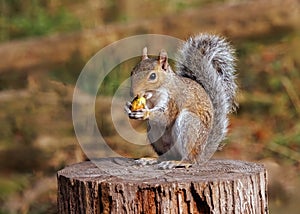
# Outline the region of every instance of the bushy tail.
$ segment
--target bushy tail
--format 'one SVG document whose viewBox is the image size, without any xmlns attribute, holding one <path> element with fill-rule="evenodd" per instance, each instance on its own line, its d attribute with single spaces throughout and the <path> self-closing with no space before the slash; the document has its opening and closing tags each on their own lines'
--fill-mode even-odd
<svg viewBox="0 0 300 214">
<path fill-rule="evenodd" d="M 205 90 L 208 94 L 212 102 L 214 109 L 214 116 L 213 127 L 208 138 L 203 157 L 200 157 L 201 160 L 208 160 L 218 148 L 221 141 L 226 137 L 228 122 L 227 114 L 236 109 L 237 105 L 235 101 L 235 98 L 237 87 L 235 80 L 235 62 L 234 51 L 228 43 L 224 39 L 214 35 L 205 34 L 201 34 L 191 38 L 185 43 L 183 45 L 179 51 L 177 58 L 176 71 L 179 75 L 191 78 L 198 82 Z"/>
</svg>

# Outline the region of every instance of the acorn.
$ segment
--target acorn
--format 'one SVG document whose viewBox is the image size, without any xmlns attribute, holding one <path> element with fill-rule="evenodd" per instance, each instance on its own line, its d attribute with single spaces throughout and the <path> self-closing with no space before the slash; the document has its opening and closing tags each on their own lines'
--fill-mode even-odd
<svg viewBox="0 0 300 214">
<path fill-rule="evenodd" d="M 143 109 L 147 108 L 146 107 L 146 98 L 142 96 L 140 97 L 137 95 L 133 100 L 131 103 L 131 111 L 137 111 Z"/>
</svg>

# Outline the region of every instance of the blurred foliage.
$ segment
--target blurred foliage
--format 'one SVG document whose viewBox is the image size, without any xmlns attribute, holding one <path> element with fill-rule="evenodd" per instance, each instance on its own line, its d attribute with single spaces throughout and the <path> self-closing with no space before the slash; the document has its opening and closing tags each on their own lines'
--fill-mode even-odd
<svg viewBox="0 0 300 214">
<path fill-rule="evenodd" d="M 128 5 L 128 1 L 124 0 L 107 0 L 102 2 L 105 4 L 105 10 L 103 14 L 103 20 L 105 23 L 116 22 L 129 22 L 134 21 L 139 18 L 152 18 L 159 17 L 163 14 L 178 12 L 190 8 L 206 5 L 211 3 L 220 2 L 226 2 L 226 0 L 213 0 L 215 1 L 207 0 L 176 0 L 166 1 L 162 0 L 150 1 L 149 0 L 143 1 L 132 1 Z M 144 7 L 145 3 L 147 3 L 147 10 L 140 14 L 135 12 L 134 10 Z"/>
<path fill-rule="evenodd" d="M 14 174 L 16 175 L 5 177 L 0 177 L 0 201 L 5 200 L 5 198 L 11 194 L 18 192 L 20 192 L 30 185 L 30 176 L 29 178 L 28 174 Z M 1 210 L 0 212 L 1 214 Z"/>
<path fill-rule="evenodd" d="M 300 75 L 299 71 L 300 65 L 300 59 L 297 51 L 300 45 L 299 40 L 299 31 L 280 31 L 273 36 L 273 34 L 254 39 L 252 38 L 237 45 L 238 49 L 238 63 L 239 71 L 238 78 L 242 89 L 241 105 L 238 113 L 241 118 L 245 118 L 248 121 L 253 121 L 257 124 L 261 124 L 255 134 L 253 142 L 257 141 L 264 145 L 266 150 L 261 157 L 274 157 L 279 156 L 284 157 L 296 164 L 299 161 L 300 141 L 299 135 L 300 131 L 299 127 L 300 107 L 299 95 L 300 85 Z M 284 145 L 288 149 L 283 149 L 282 147 L 274 146 L 274 144 Z"/>
<path fill-rule="evenodd" d="M 65 84 L 70 84 L 75 85 L 80 73 L 82 70 L 86 62 L 82 57 L 78 51 L 75 51 L 69 58 L 69 60 L 65 63 L 61 65 L 57 65 L 53 68 L 51 70 L 48 74 L 50 79 L 51 79 L 62 82 Z"/>
<path fill-rule="evenodd" d="M 0 135 L 2 136 L 1 141 L 1 145 L 6 144 L 10 145 L 13 142 L 20 145 L 24 144 L 27 145 L 33 141 L 36 136 L 36 127 L 26 125 L 33 121 L 34 117 L 33 114 L 30 118 L 31 112 L 31 107 L 29 106 L 24 107 L 19 105 L 11 104 L 6 102 L 6 104 L 2 103 L 1 107 L 2 111 L 0 116 L 3 122 L 0 125 Z M 26 113 L 26 117 L 23 117 L 24 113 Z"/>
<path fill-rule="evenodd" d="M 2 0 L 0 7 L 0 41 L 10 40 L 20 38 L 36 36 L 47 35 L 51 33 L 72 31 L 80 29 L 80 22 L 69 12 L 63 7 L 55 7 L 51 4 L 52 0 Z"/>
<path fill-rule="evenodd" d="M 143 18 L 152 18 L 159 17 L 163 14 L 167 14 L 179 12 L 186 9 L 191 8 L 208 5 L 217 2 L 229 2 L 232 0 L 216 0 L 212 1 L 206 0 L 177 0 L 165 1 L 161 0 L 151 1 L 150 0 L 142 1 L 112 0 L 103 0 L 96 3 L 89 0 L 86 2 L 86 6 L 81 9 L 83 1 L 79 0 L 23 0 L 1 0 L 0 7 L 0 42 L 10 40 L 36 36 L 49 35 L 49 34 L 73 31 L 85 28 L 90 28 L 100 24 L 117 23 L 128 23 Z M 143 7 L 147 3 L 147 9 L 140 13 L 136 11 Z M 84 10 L 89 10 L 88 14 Z"/>
<path fill-rule="evenodd" d="M 1 90 L 14 89 L 21 89 L 26 88 L 27 84 L 27 75 L 26 73 L 12 72 L 11 72 L 6 75 L 0 75 L 0 92 Z"/>
</svg>

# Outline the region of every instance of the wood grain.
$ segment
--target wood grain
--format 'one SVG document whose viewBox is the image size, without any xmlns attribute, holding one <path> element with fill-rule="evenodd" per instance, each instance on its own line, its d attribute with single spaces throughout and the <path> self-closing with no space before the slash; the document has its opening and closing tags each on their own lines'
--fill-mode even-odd
<svg viewBox="0 0 300 214">
<path fill-rule="evenodd" d="M 58 209 L 59 213 L 227 213 L 268 213 L 267 184 L 267 177 L 265 168 L 261 164 L 232 160 L 211 160 L 202 166 L 194 166 L 187 169 L 181 168 L 166 170 L 158 169 L 157 165 L 141 166 L 136 165 L 132 159 L 120 158 L 105 158 L 90 162 L 84 162 L 69 166 L 63 169 L 57 173 L 58 183 Z"/>
</svg>

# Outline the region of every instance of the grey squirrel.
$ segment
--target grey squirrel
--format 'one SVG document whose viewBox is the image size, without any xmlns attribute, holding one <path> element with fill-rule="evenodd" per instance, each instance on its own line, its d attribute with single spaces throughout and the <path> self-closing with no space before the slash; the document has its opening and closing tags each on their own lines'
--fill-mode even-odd
<svg viewBox="0 0 300 214">
<path fill-rule="evenodd" d="M 225 39 L 215 35 L 205 34 L 201 34 L 189 39 L 179 48 L 175 64 L 176 69 L 173 71 L 168 62 L 168 57 L 166 51 L 162 49 L 157 58 L 149 58 L 147 54 L 147 48 L 143 49 L 142 59 L 133 69 L 131 73 L 131 94 L 136 96 L 132 102 L 127 102 L 125 108 L 130 119 L 147 120 L 148 134 L 148 138 L 156 153 L 160 156 L 158 160 L 182 161 L 186 163 L 197 164 L 202 164 L 209 160 L 218 148 L 221 142 L 225 137 L 227 133 L 228 121 L 228 114 L 236 109 L 237 105 L 235 97 L 237 89 L 235 70 L 235 60 L 234 51 L 230 45 Z"/>
</svg>

